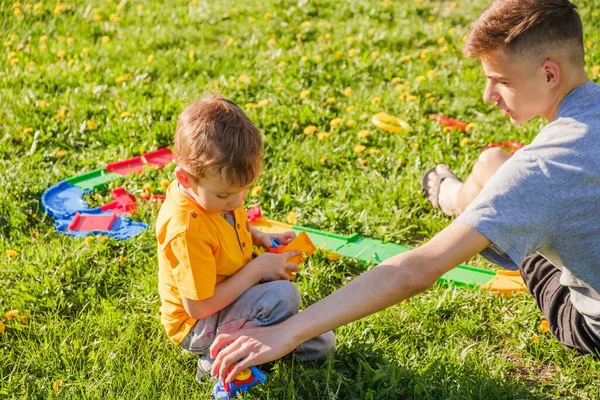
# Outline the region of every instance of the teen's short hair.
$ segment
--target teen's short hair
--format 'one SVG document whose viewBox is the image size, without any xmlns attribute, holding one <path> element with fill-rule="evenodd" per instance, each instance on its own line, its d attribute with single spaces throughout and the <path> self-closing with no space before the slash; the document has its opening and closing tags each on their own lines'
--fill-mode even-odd
<svg viewBox="0 0 600 400">
<path fill-rule="evenodd" d="M 225 180 L 228 184 L 241 187 L 249 185 L 258 177 L 262 164 L 263 141 L 260 132 L 253 122 L 249 119 L 242 109 L 233 102 L 219 95 L 208 94 L 188 106 L 179 117 L 174 142 L 174 155 L 178 165 L 184 168 L 196 179 L 201 179 L 208 173 Z"/>
<path fill-rule="evenodd" d="M 583 27 L 582 23 L 574 4 L 567 0 L 494 0 L 490 6 L 483 12 L 473 25 L 465 43 L 464 53 L 471 58 L 481 58 L 498 49 L 503 49 L 512 54 L 526 54 L 542 56 L 553 49 L 560 49 L 567 52 L 570 61 L 575 65 L 584 65 Z"/>
</svg>

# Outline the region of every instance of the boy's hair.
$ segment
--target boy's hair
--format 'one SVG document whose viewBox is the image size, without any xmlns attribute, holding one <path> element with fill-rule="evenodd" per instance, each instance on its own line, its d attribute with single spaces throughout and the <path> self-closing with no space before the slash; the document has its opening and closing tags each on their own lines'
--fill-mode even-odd
<svg viewBox="0 0 600 400">
<path fill-rule="evenodd" d="M 583 28 L 581 20 L 576 10 L 576 6 L 567 0 L 494 0 L 490 6 L 484 11 L 473 25 L 465 43 L 464 52 L 470 58 L 482 58 L 498 49 L 502 49 L 511 54 L 528 54 L 542 57 L 546 57 L 549 51 L 560 49 L 566 53 L 569 60 L 573 65 L 584 66 Z"/>
<path fill-rule="evenodd" d="M 233 102 L 219 95 L 208 94 L 188 106 L 179 117 L 174 142 L 174 155 L 178 164 L 186 169 L 194 178 L 199 179 L 210 173 L 217 177 L 225 179 L 228 184 L 241 187 L 249 185 L 258 177 L 262 164 L 262 156 L 263 146 L 261 134 L 258 129 L 242 110 Z"/>
</svg>

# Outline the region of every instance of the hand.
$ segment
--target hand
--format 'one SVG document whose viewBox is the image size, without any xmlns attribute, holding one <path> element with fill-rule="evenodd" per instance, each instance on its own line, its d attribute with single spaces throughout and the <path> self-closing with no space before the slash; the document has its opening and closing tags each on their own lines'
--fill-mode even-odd
<svg viewBox="0 0 600 400">
<path fill-rule="evenodd" d="M 283 233 L 275 234 L 268 234 L 262 233 L 257 239 L 257 245 L 261 245 L 266 248 L 273 248 L 272 244 L 271 239 L 275 239 L 279 240 L 282 244 L 287 244 L 293 240 L 296 236 L 296 232 L 291 231 Z"/>
<path fill-rule="evenodd" d="M 290 276 L 287 271 L 296 271 L 299 269 L 298 265 L 287 261 L 290 257 L 298 255 L 299 251 L 294 250 L 278 254 L 270 253 L 265 253 L 260 255 L 251 261 L 253 268 L 257 269 L 261 281 L 290 280 Z"/>
<path fill-rule="evenodd" d="M 212 376 L 218 375 L 223 382 L 231 382 L 243 369 L 278 359 L 289 353 L 297 347 L 291 335 L 284 332 L 282 325 L 245 329 L 229 334 L 219 334 L 210 348 L 210 357 L 215 359 L 212 368 Z"/>
</svg>

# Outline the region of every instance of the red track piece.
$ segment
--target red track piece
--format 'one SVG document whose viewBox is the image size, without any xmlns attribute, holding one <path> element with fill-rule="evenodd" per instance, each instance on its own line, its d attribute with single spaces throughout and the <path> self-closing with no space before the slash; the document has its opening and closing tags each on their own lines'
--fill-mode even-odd
<svg viewBox="0 0 600 400">
<path fill-rule="evenodd" d="M 154 194 L 152 195 L 147 195 L 141 196 L 141 198 L 147 201 L 163 201 L 166 199 L 166 195 Z"/>
<path fill-rule="evenodd" d="M 489 145 L 484 148 L 484 151 L 488 149 L 493 148 L 499 147 L 508 152 L 510 153 L 508 154 L 513 154 L 518 150 L 524 147 L 523 143 L 512 141 L 507 141 L 505 142 L 493 143 Z M 509 151 L 508 150 L 508 149 L 513 149 Z"/>
<path fill-rule="evenodd" d="M 173 159 L 173 154 L 169 148 L 164 148 L 143 155 L 143 159 L 144 159 L 146 163 L 161 168 Z"/>
<path fill-rule="evenodd" d="M 117 216 L 113 214 L 107 215 L 82 215 L 78 212 L 77 212 L 68 227 L 68 230 L 75 231 L 95 231 L 93 230 L 109 231 L 111 228 L 117 217 Z"/>
<path fill-rule="evenodd" d="M 112 194 L 116 201 L 101 206 L 101 210 L 104 211 L 110 210 L 114 214 L 118 216 L 127 213 L 132 215 L 136 213 L 136 201 L 134 197 L 130 194 L 126 192 L 124 188 L 120 187 L 113 190 Z"/>
<path fill-rule="evenodd" d="M 126 160 L 113 163 L 107 165 L 106 168 L 108 171 L 116 173 L 125 176 L 132 173 L 137 173 L 142 172 L 144 165 L 142 160 L 142 156 L 139 156 Z"/>
</svg>

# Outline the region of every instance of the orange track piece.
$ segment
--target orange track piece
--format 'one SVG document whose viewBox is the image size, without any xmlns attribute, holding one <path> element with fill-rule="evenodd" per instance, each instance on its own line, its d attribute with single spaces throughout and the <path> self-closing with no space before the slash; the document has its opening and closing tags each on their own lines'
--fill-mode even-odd
<svg viewBox="0 0 600 400">
<path fill-rule="evenodd" d="M 488 283 L 482 286 L 482 287 L 491 291 L 502 295 L 506 295 L 516 293 L 526 292 L 527 290 L 526 286 L 521 276 L 519 271 L 498 270 L 494 278 Z"/>
</svg>

